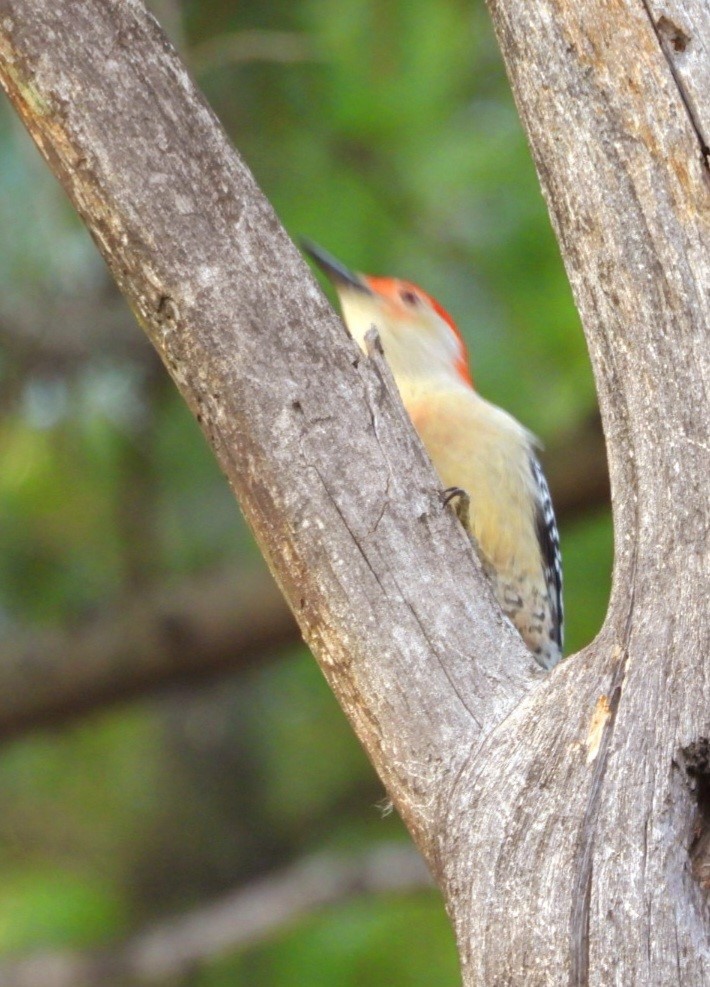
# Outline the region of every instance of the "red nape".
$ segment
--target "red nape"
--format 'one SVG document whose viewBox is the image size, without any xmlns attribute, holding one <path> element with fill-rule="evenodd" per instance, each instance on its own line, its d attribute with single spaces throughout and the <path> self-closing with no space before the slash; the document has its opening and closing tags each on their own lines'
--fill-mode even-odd
<svg viewBox="0 0 710 987">
<path fill-rule="evenodd" d="M 366 276 L 365 280 L 371 289 L 377 294 L 392 301 L 400 302 L 402 292 L 410 292 L 418 297 L 432 308 L 448 325 L 454 333 L 459 343 L 459 356 L 456 362 L 456 370 L 462 381 L 473 388 L 473 381 L 470 370 L 467 348 L 463 338 L 453 318 L 436 299 L 414 283 L 399 279 L 387 277 Z"/>
</svg>

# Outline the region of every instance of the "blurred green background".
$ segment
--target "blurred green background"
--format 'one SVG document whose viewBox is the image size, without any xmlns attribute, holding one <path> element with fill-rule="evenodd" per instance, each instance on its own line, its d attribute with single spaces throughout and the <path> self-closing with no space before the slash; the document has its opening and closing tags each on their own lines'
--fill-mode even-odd
<svg viewBox="0 0 710 987">
<path fill-rule="evenodd" d="M 308 235 L 358 270 L 409 277 L 438 297 L 458 321 L 469 343 L 477 387 L 539 434 L 550 451 L 550 476 L 569 474 L 560 517 L 565 561 L 568 652 L 585 645 L 601 624 L 609 592 L 611 529 L 604 493 L 594 493 L 577 458 L 595 425 L 596 401 L 585 343 L 484 6 L 479 0 L 289 0 L 231 3 L 226 0 L 156 0 L 152 6 L 292 236 Z M 108 946 L 172 916 L 202 907 L 313 855 L 354 862 L 408 843 L 401 821 L 377 808 L 385 795 L 309 654 L 294 641 L 204 681 L 186 682 L 87 710 L 70 709 L 21 725 L 0 726 L 0 974 L 11 956 Z M 92 243 L 5 101 L 0 104 L 0 660 L 0 689 L 27 690 L 55 673 L 45 658 L 50 642 L 59 635 L 69 669 L 76 635 L 153 592 L 199 594 L 201 577 L 218 572 L 238 596 L 262 563 L 197 427 L 117 294 Z M 204 985 L 453 985 L 459 982 L 453 941 L 438 893 L 426 886 L 374 891 L 352 880 L 329 905 L 295 914 L 247 946 L 225 947 L 160 983 Z M 3 674 L 20 652 L 35 655 L 14 679 Z"/>
</svg>

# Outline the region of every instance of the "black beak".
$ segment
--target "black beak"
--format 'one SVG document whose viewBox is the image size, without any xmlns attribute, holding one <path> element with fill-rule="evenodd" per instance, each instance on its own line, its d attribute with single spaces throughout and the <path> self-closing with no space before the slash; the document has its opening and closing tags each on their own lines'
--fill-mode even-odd
<svg viewBox="0 0 710 987">
<path fill-rule="evenodd" d="M 366 293 L 372 294 L 371 290 L 361 276 L 349 270 L 334 257 L 311 241 L 304 238 L 300 242 L 305 253 L 309 255 L 334 284 L 337 287 L 345 287 Z"/>
</svg>

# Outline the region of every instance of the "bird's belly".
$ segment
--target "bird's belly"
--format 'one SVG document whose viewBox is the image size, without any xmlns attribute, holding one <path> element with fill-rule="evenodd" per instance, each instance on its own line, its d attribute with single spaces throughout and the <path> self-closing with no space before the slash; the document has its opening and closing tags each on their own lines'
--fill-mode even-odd
<svg viewBox="0 0 710 987">
<path fill-rule="evenodd" d="M 455 413 L 455 409 L 449 414 L 431 414 L 431 408 L 415 408 L 410 409 L 410 415 L 444 487 L 461 487 L 470 497 L 471 528 L 485 559 L 499 571 L 512 569 L 518 572 L 528 569 L 536 572 L 540 571 L 540 552 L 534 529 L 530 491 L 530 468 L 527 454 L 522 450 L 517 436 L 510 436 Z"/>
<path fill-rule="evenodd" d="M 532 511 L 530 449 L 522 444 L 520 433 L 510 432 L 486 420 L 480 421 L 465 407 L 444 395 L 409 405 L 408 411 L 444 487 L 461 487 L 470 496 L 470 528 L 499 604 L 543 665 L 552 666 L 559 658 L 559 648 L 551 635 L 552 619 L 551 603 L 544 575 Z"/>
</svg>

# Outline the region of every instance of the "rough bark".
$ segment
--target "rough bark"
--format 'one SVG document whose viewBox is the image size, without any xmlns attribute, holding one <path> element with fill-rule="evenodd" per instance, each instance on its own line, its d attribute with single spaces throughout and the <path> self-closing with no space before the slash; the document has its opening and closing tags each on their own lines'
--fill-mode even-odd
<svg viewBox="0 0 710 987">
<path fill-rule="evenodd" d="M 468 541 L 450 512 L 442 511 L 437 480 L 407 420 L 381 354 L 365 360 L 310 277 L 306 267 L 158 27 L 139 2 L 9 0 L 0 4 L 2 77 L 11 99 L 92 232 L 116 279 L 203 428 L 308 641 L 400 809 L 424 847 L 429 847 L 438 809 L 430 799 L 458 769 L 476 738 L 510 711 L 536 680 L 529 657 L 496 609 Z"/>
<path fill-rule="evenodd" d="M 708 566 L 708 297 L 708 202 L 707 139 L 699 113 L 690 114 L 679 53 L 666 45 L 654 14 L 645 3 L 490 0 L 491 12 L 586 332 L 607 438 L 615 522 L 614 587 L 605 626 L 592 646 L 562 668 L 487 741 L 485 758 L 462 772 L 460 797 L 452 799 L 448 837 L 468 844 L 468 877 L 449 897 L 467 963 L 467 983 L 699 984 L 710 980 L 708 901 L 692 876 L 688 852 L 704 822 L 696 812 L 693 789 L 705 798 L 705 786 L 687 775 L 706 773 L 710 698 L 706 586 Z M 707 17 L 702 0 L 683 4 L 688 46 L 708 48 Z M 463 830 L 467 807 L 475 806 L 476 825 Z M 693 90 L 696 101 L 708 101 L 708 86 Z"/>
<path fill-rule="evenodd" d="M 444 891 L 457 934 L 466 984 L 705 984 L 710 978 L 708 899 L 692 871 L 689 849 L 705 824 L 694 803 L 707 792 L 710 682 L 704 581 L 708 570 L 707 445 L 707 171 L 701 106 L 708 90 L 692 90 L 652 10 L 639 0 L 490 0 L 493 16 L 587 334 L 607 437 L 616 526 L 614 588 L 606 623 L 593 645 L 546 677 L 538 673 L 491 599 L 474 554 L 451 515 L 441 511 L 435 476 L 407 422 L 380 353 L 364 359 L 325 304 L 271 211 L 157 28 L 136 0 L 0 0 L 0 77 L 24 121 L 87 223 L 116 278 L 208 437 L 312 649 Z M 702 0 L 684 0 L 688 38 L 703 30 Z"/>
</svg>

